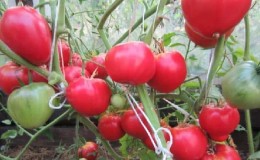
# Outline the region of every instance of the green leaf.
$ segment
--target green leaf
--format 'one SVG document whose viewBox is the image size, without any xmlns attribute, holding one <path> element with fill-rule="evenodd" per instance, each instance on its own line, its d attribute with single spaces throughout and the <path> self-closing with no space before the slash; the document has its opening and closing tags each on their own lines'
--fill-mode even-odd
<svg viewBox="0 0 260 160">
<path fill-rule="evenodd" d="M 119 150 L 120 150 L 122 155 L 125 156 L 129 155 L 128 154 L 128 150 L 129 144 L 130 143 L 132 142 L 134 138 L 128 135 L 126 135 L 119 140 L 119 141 L 121 145 L 120 146 Z"/>
<path fill-rule="evenodd" d="M 156 153 L 150 150 L 147 150 L 143 149 L 143 151 L 142 149 L 140 153 L 139 156 L 140 154 L 140 159 L 143 160 L 158 160 L 159 158 L 156 154 Z"/>
<path fill-rule="evenodd" d="M 1 135 L 1 139 L 10 139 L 8 138 L 12 139 L 16 138 L 17 134 L 17 131 L 15 130 L 9 130 L 5 132 Z"/>
<path fill-rule="evenodd" d="M 5 120 L 3 120 L 2 123 L 6 125 L 11 125 L 11 120 L 7 119 Z"/>
<path fill-rule="evenodd" d="M 171 38 L 177 34 L 173 32 L 170 33 L 162 35 L 164 36 L 162 37 L 164 46 L 169 46 L 171 43 Z"/>
<path fill-rule="evenodd" d="M 183 46 L 185 49 L 186 45 L 185 44 L 179 43 L 174 43 L 170 45 L 170 47 Z"/>
<path fill-rule="evenodd" d="M 260 151 L 258 151 L 249 156 L 248 160 L 253 160 L 259 158 L 260 158 Z"/>
</svg>

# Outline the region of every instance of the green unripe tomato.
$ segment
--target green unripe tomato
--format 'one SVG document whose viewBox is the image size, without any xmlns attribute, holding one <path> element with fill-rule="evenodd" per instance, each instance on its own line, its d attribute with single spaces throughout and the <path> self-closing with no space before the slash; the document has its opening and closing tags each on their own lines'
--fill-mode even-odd
<svg viewBox="0 0 260 160">
<path fill-rule="evenodd" d="M 123 108 L 125 106 L 126 102 L 126 98 L 123 96 L 119 94 L 114 94 L 113 96 L 112 94 L 110 101 L 111 105 L 115 107 L 116 108 Z"/>
<path fill-rule="evenodd" d="M 46 83 L 41 82 L 39 83 L 32 83 L 15 90 L 9 95 L 7 102 L 7 109 L 9 114 L 13 120 L 14 120 L 23 127 L 27 129 L 32 129 L 37 128 L 45 124 L 48 119 L 49 119 L 53 112 L 53 111 L 49 106 L 49 101 L 50 99 L 55 93 L 54 89 Z"/>
<path fill-rule="evenodd" d="M 223 96 L 226 100 L 231 106 L 236 107 L 240 109 L 251 109 L 260 108 L 260 66 L 251 61 L 247 61 L 236 65 L 229 71 L 227 73 L 223 78 L 222 83 L 222 90 Z"/>
</svg>

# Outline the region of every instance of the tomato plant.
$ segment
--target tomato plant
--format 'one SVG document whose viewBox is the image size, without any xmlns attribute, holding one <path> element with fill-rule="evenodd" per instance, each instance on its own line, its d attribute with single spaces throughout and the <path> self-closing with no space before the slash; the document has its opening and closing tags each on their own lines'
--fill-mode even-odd
<svg viewBox="0 0 260 160">
<path fill-rule="evenodd" d="M 13 119 L 24 128 L 31 129 L 37 128 L 45 124 L 45 122 L 49 119 L 53 112 L 53 111 L 49 106 L 49 101 L 51 97 L 55 94 L 55 92 L 53 88 L 47 84 L 42 82 L 37 82 L 39 83 L 32 83 L 21 88 L 17 89 L 10 94 L 8 98 L 7 105 L 8 112 Z"/>
<path fill-rule="evenodd" d="M 52 39 L 50 27 L 44 17 L 37 12 L 37 10 L 27 6 L 23 6 L 19 7 L 13 7 L 6 10 L 2 16 L 0 25 L 1 27 L 1 32 L 3 40 L 13 51 L 31 63 L 37 65 L 41 65 L 45 64 L 49 61 L 51 53 L 50 54 L 51 49 L 51 45 Z"/>
<path fill-rule="evenodd" d="M 201 129 L 197 126 L 189 124 L 182 124 L 180 125 L 172 128 L 171 131 L 173 138 L 173 144 L 170 150 L 174 156 L 176 160 L 198 160 L 203 157 L 206 152 L 208 143 L 207 141 L 207 137 L 206 136 Z"/>
<path fill-rule="evenodd" d="M 180 52 L 176 51 L 171 51 L 171 52 L 159 54 L 160 55 L 156 55 L 156 70 L 154 75 L 150 81 L 148 83 L 151 87 L 159 91 L 160 92 L 167 93 L 172 91 L 179 87 L 184 81 L 186 77 L 187 73 L 186 63 Z"/>
<path fill-rule="evenodd" d="M 236 107 L 240 109 L 248 109 L 259 108 L 260 106 L 260 98 L 259 100 L 260 92 L 260 77 L 259 66 L 253 62 L 251 61 L 247 61 L 238 64 L 235 66 L 223 77 L 222 84 L 223 95 L 227 102 L 232 106 Z"/>
<path fill-rule="evenodd" d="M 155 59 L 153 54 L 149 46 L 142 42 L 133 41 L 135 42 L 130 42 L 119 44 L 111 48 L 107 53 L 107 55 L 105 61 L 105 67 L 109 76 L 116 82 L 129 84 L 136 85 L 142 84 L 148 82 L 153 76 L 155 72 Z"/>
<path fill-rule="evenodd" d="M 121 117 L 120 115 L 110 114 L 105 114 L 99 119 L 98 124 L 98 128 L 99 132 L 102 136 L 104 138 L 107 140 L 111 141 L 115 141 L 118 140 L 125 135 L 125 133 L 121 126 Z"/>
<path fill-rule="evenodd" d="M 228 137 L 230 133 L 234 131 L 239 123 L 240 119 L 240 115 L 237 109 L 237 108 L 230 107 L 228 104 L 223 104 L 222 106 L 218 106 L 214 104 L 208 104 L 204 106 L 203 106 L 201 111 L 199 115 L 199 121 L 201 128 L 202 128 L 210 135 L 211 139 L 215 140 L 216 141 L 225 141 Z M 221 126 L 222 127 L 217 127 L 217 126 Z"/>
<path fill-rule="evenodd" d="M 66 89 L 66 97 L 68 101 L 76 111 L 85 116 L 93 116 L 98 115 L 104 112 L 108 107 L 110 102 L 111 92 L 110 88 L 104 80 L 95 78 L 91 79 L 85 78 L 86 77 L 81 77 L 70 83 L 68 87 Z"/>
<path fill-rule="evenodd" d="M 232 28 L 233 28 L 241 21 L 248 11 L 251 5 L 251 0 L 231 0 L 222 2 L 218 0 L 182 0 L 181 3 L 182 11 L 188 25 L 196 32 L 206 37 L 213 38 L 216 33 L 222 35 Z"/>
<path fill-rule="evenodd" d="M 87 142 L 82 146 L 78 149 L 78 157 L 80 158 L 84 158 L 88 160 L 95 160 L 97 158 L 98 154 L 98 145 L 94 142 L 89 141 Z"/>
</svg>

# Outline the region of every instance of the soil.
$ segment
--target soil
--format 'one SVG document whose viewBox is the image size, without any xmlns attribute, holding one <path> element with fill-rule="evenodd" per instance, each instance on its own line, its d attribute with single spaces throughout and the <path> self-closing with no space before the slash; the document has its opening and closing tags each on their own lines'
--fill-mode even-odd
<svg viewBox="0 0 260 160">
<path fill-rule="evenodd" d="M 21 160 L 76 160 L 76 151 L 74 146 L 74 141 L 72 137 L 74 137 L 74 127 L 55 127 L 50 129 L 53 134 L 53 140 L 50 139 L 45 136 L 41 136 L 36 140 L 32 144 L 27 150 L 24 154 Z M 235 132 L 231 135 L 243 160 L 246 160 L 248 156 L 246 132 Z M 15 157 L 21 150 L 28 140 L 28 138 L 22 137 L 18 137 L 10 143 L 10 147 L 5 154 L 11 157 Z M 80 129 L 80 134 L 84 136 L 88 140 L 93 140 L 95 139 L 94 135 L 84 128 Z M 105 158 L 108 160 L 112 160 L 114 158 Z M 0 133 L 5 129 L 0 128 Z M 7 129 L 9 128 L 4 128 Z M 0 143 L 1 145 L 1 140 Z"/>
</svg>

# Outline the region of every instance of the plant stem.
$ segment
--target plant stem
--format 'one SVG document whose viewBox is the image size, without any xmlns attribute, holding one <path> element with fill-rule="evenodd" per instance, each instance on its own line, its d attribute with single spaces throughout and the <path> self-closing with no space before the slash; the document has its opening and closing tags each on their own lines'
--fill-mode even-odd
<svg viewBox="0 0 260 160">
<path fill-rule="evenodd" d="M 124 159 L 124 158 L 117 154 L 108 141 L 103 138 L 99 133 L 96 126 L 93 123 L 89 118 L 81 117 L 80 120 L 81 123 L 88 127 L 88 128 L 91 132 L 95 134 L 96 137 L 100 140 L 107 150 L 112 157 L 116 160 L 120 160 Z"/>
<path fill-rule="evenodd" d="M 254 149 L 253 133 L 252 129 L 251 118 L 250 111 L 251 110 L 247 109 L 245 111 L 245 118 L 247 131 L 247 135 L 249 148 L 249 153 L 252 154 L 255 152 Z M 245 46 L 244 57 L 244 61 L 246 61 L 250 60 L 250 25 L 249 18 L 248 14 L 244 17 L 245 29 Z"/>
<path fill-rule="evenodd" d="M 115 0 L 111 5 L 106 11 L 102 17 L 97 27 L 97 29 L 101 37 L 101 38 L 107 49 L 110 49 L 111 48 L 111 44 L 110 44 L 108 39 L 104 31 L 104 28 L 103 28 L 106 21 L 109 16 L 123 1 L 124 0 Z"/>
<path fill-rule="evenodd" d="M 158 25 L 161 23 L 163 15 L 164 6 L 167 4 L 168 0 L 160 0 L 160 2 L 157 6 L 156 10 L 157 10 L 154 23 L 151 26 L 149 30 L 147 35 L 145 37 L 145 42 L 148 44 L 150 44 L 152 40 L 154 32 Z"/>
<path fill-rule="evenodd" d="M 243 57 L 244 61 L 246 61 L 250 60 L 250 24 L 248 15 L 247 14 L 244 18 L 245 28 L 245 44 L 244 59 Z"/>
<path fill-rule="evenodd" d="M 16 157 L 15 160 L 19 160 L 26 150 L 35 139 L 44 132 L 44 131 L 52 126 L 68 115 L 72 110 L 70 107 L 68 110 L 67 110 L 62 114 L 51 122 L 45 126 L 43 127 L 33 135 L 24 147 Z"/>
<path fill-rule="evenodd" d="M 224 47 L 225 37 L 223 34 L 218 40 L 217 45 L 215 49 L 215 51 L 212 58 L 211 63 L 208 70 L 206 82 L 204 84 L 199 97 L 195 104 L 194 108 L 197 113 L 198 113 L 202 106 L 205 102 L 205 101 L 208 96 L 212 82 L 220 64 L 222 59 L 224 56 Z"/>
<path fill-rule="evenodd" d="M 114 44 L 115 45 L 122 42 L 129 34 L 130 33 L 132 32 L 139 26 L 144 22 L 142 21 L 148 18 L 155 13 L 157 9 L 157 5 L 156 5 L 152 7 L 147 11 L 145 12 L 144 16 L 140 17 L 131 28 L 132 29 L 130 29 L 126 31 L 125 32 Z M 166 4 L 169 4 L 170 2 L 170 0 L 168 0 Z"/>
<path fill-rule="evenodd" d="M 152 125 L 152 126 L 156 131 L 159 127 L 160 129 L 160 124 L 158 116 L 156 113 L 154 105 L 150 98 L 146 89 L 145 85 L 140 85 L 136 87 L 137 89 L 137 91 L 142 102 L 144 109 L 145 112 Z M 164 136 L 162 132 L 159 132 L 158 135 L 161 141 L 163 146 L 166 147 L 166 141 Z"/>
<path fill-rule="evenodd" d="M 248 143 L 249 147 L 249 151 L 250 155 L 254 153 L 255 152 L 254 150 L 254 146 L 253 135 L 252 131 L 251 118 L 250 111 L 251 110 L 247 109 L 245 111 L 245 117 L 247 132 Z"/>
<path fill-rule="evenodd" d="M 39 10 L 42 15 L 45 15 L 45 5 L 41 5 L 40 7 L 39 5 Z M 39 4 L 41 4 L 45 2 L 45 0 L 39 0 Z"/>
<path fill-rule="evenodd" d="M 33 65 L 27 61 L 25 60 L 15 53 L 7 46 L 0 40 L 0 51 L 5 54 L 5 55 L 11 59 L 16 63 L 22 65 L 31 70 L 33 70 L 46 77 L 50 76 L 49 75 L 49 72 L 46 70 L 41 69 L 41 68 L 34 65 Z"/>
</svg>

